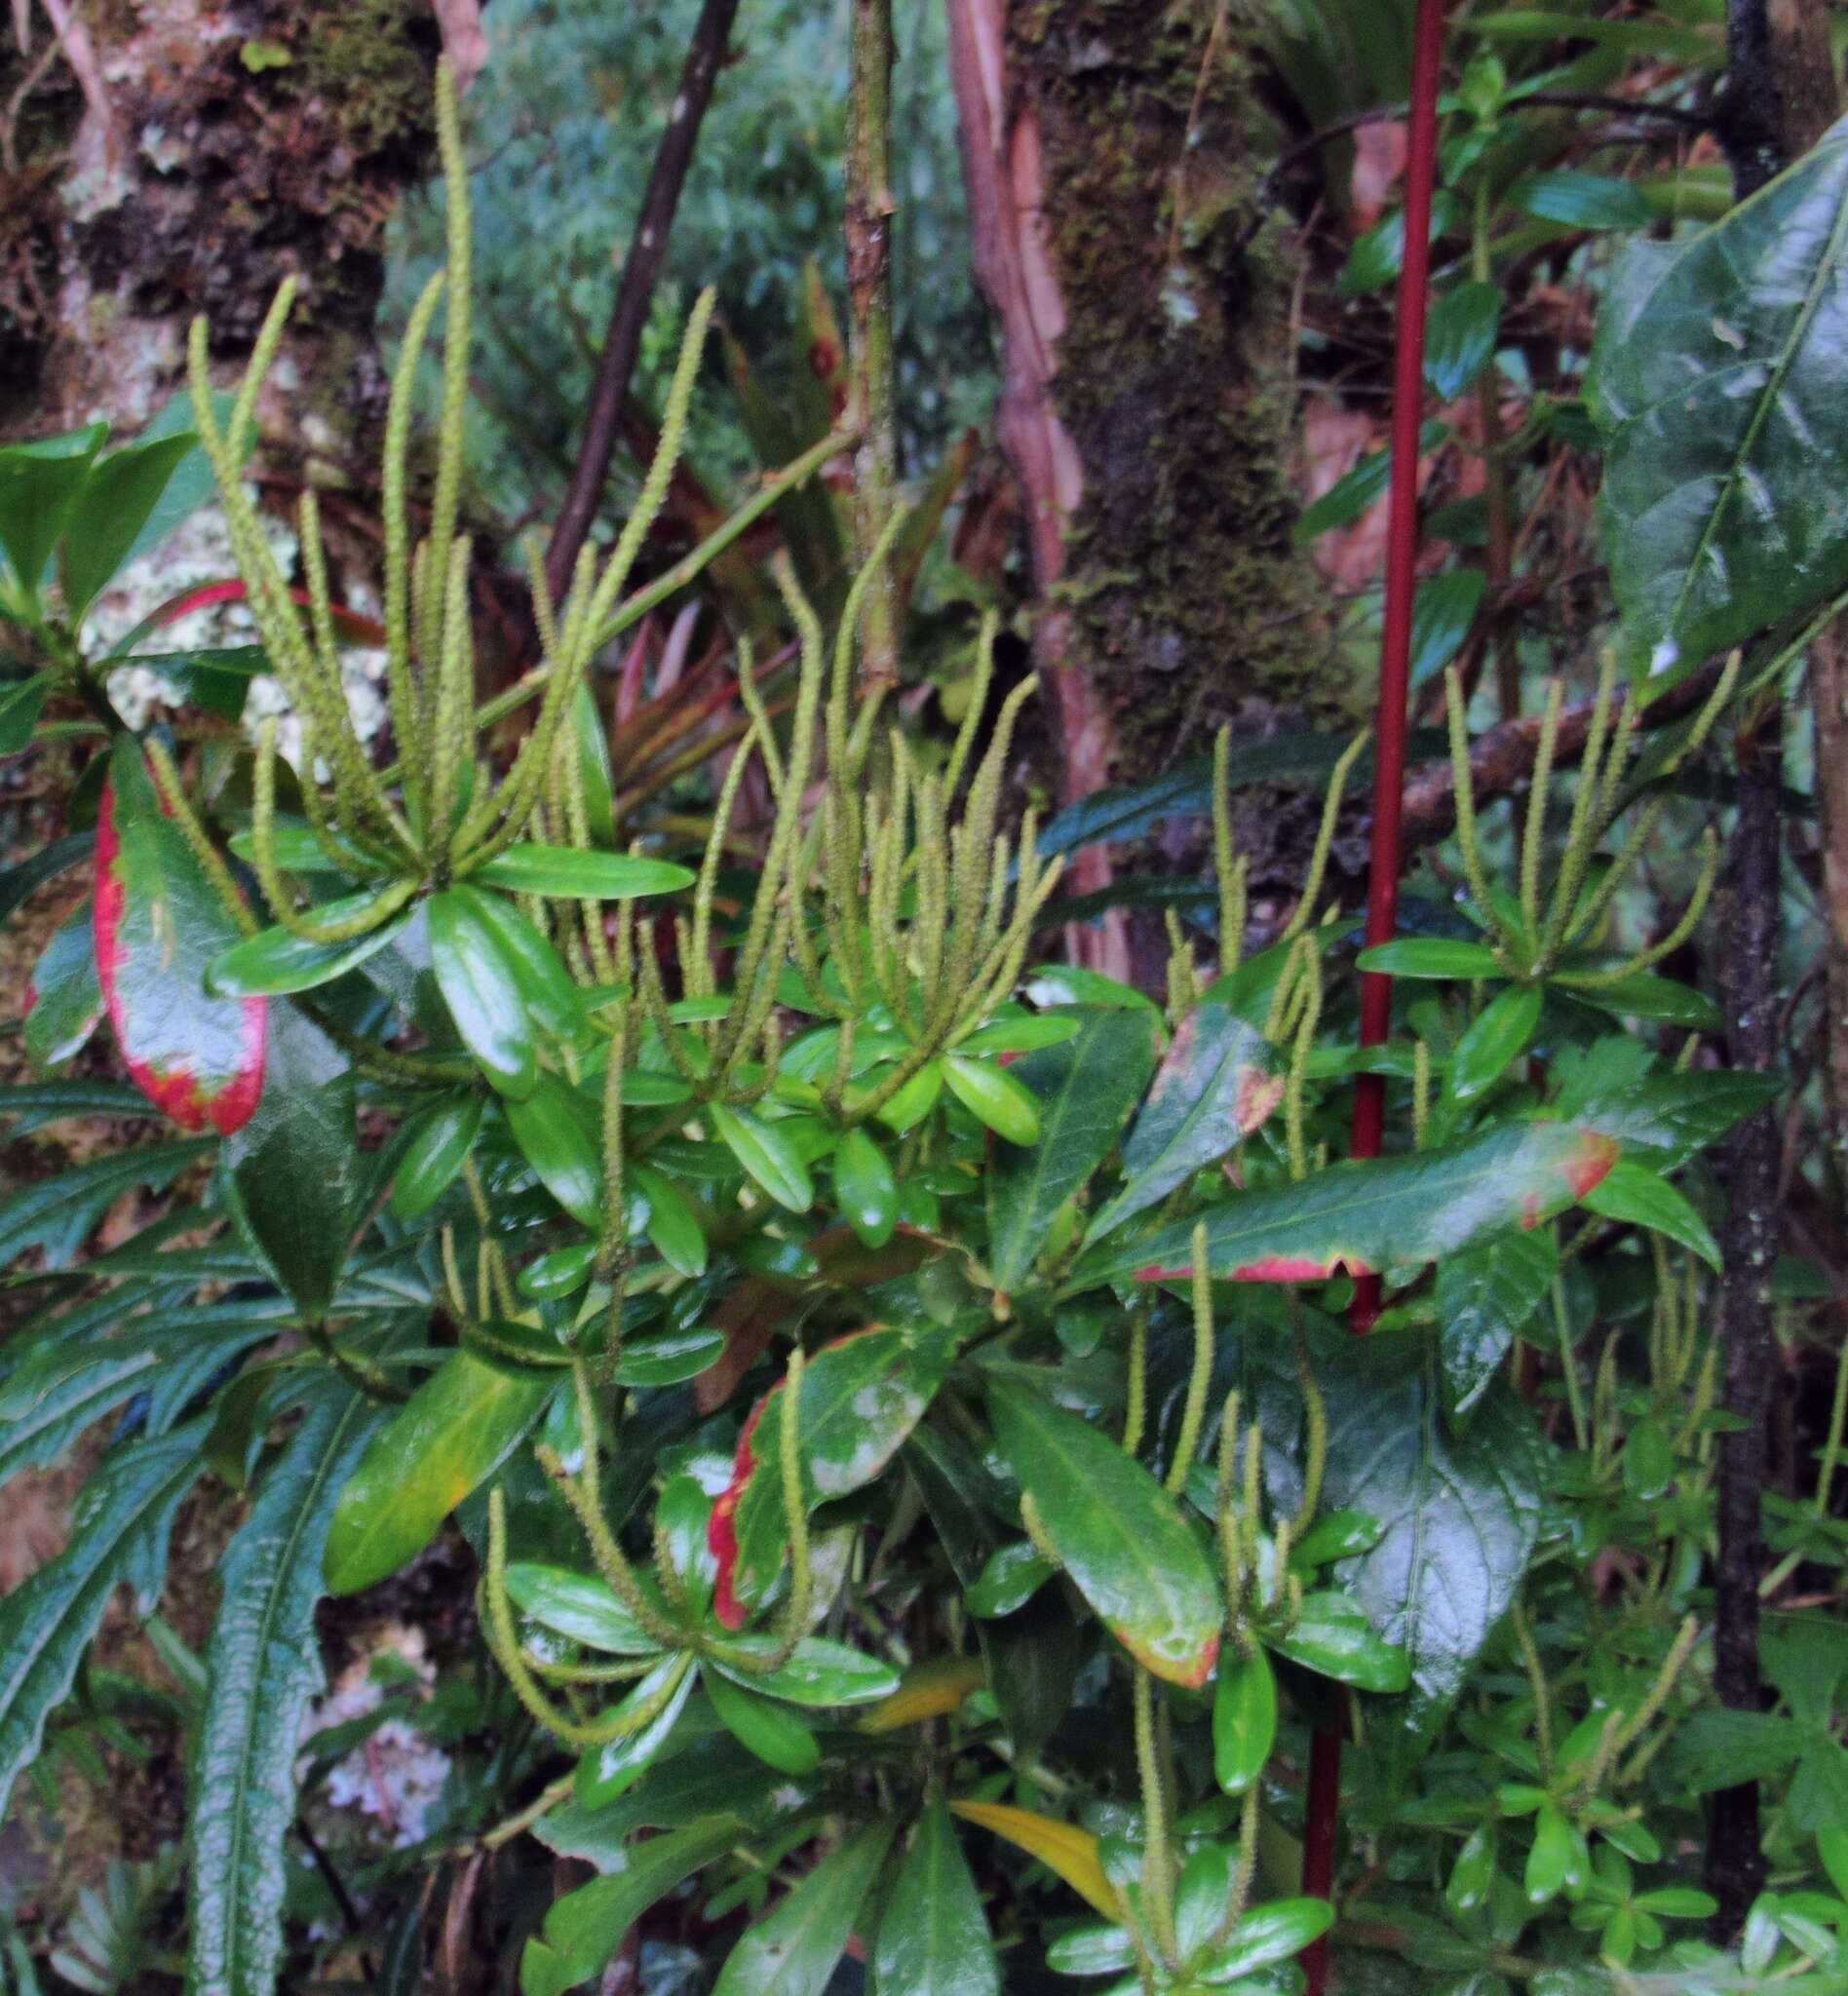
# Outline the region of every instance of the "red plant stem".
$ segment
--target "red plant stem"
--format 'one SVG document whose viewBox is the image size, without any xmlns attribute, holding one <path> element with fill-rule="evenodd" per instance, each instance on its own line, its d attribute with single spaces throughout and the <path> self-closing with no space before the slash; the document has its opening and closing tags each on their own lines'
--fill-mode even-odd
<svg viewBox="0 0 1848 1996">
<path fill-rule="evenodd" d="M 1418 463 L 1423 396 L 1424 335 L 1429 288 L 1431 209 L 1435 176 L 1443 0 L 1418 0 L 1414 32 L 1405 188 L 1405 254 L 1396 296 L 1392 457 L 1384 620 L 1376 722 L 1376 755 L 1366 940 L 1369 947 L 1385 943 L 1395 935 L 1403 847 L 1403 820 L 1411 629 L 1418 535 Z M 1339 1729 L 1318 1730 L 1312 1744 L 1304 1836 L 1303 1893 L 1327 1899 L 1332 1889 L 1341 1745 Z M 1383 1136 L 1385 1079 L 1366 1073 L 1357 1082 L 1350 1153 L 1355 1159 L 1378 1156 Z M 1364 1048 L 1383 1044 L 1390 1030 L 1392 980 L 1385 973 L 1363 973 L 1360 1040 Z M 1379 1311 L 1379 1278 L 1361 1278 L 1349 1323 L 1357 1336 L 1368 1332 Z M 1328 1965 L 1325 1938 L 1303 1955 L 1309 1996 L 1323 1996 Z"/>
</svg>

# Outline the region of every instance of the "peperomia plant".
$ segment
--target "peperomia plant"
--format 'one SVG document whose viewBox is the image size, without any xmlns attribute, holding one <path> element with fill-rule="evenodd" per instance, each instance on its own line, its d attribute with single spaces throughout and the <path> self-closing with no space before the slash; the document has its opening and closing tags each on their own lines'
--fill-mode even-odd
<svg viewBox="0 0 1848 1996">
<path fill-rule="evenodd" d="M 227 413 L 212 402 L 198 329 L 194 403 L 266 662 L 301 726 L 299 766 L 279 772 L 273 722 L 250 761 L 114 725 L 95 850 L 94 926 L 58 932 L 38 999 L 70 1023 L 39 1051 L 55 1066 L 107 1008 L 137 1096 L 105 1081 L 56 1078 L 4 1098 L 16 1117 L 166 1114 L 188 1137 L 112 1151 L 0 1205 L 0 1247 L 46 1300 L 0 1356 L 0 1476 L 120 1415 L 65 1550 L 0 1603 L 0 1791 L 84 1756 L 124 1708 L 84 1656 L 119 1583 L 153 1607 L 177 1509 L 204 1477 L 246 1499 L 203 1658 L 166 1631 L 189 1750 L 187 1986 L 240 1996 L 328 1978 L 415 1991 L 439 1891 L 445 1965 L 480 1918 L 524 1996 L 595 1985 L 641 1929 L 697 1933 L 721 1996 L 822 1991 L 851 1952 L 881 1996 L 1040 1989 L 1066 1976 L 1128 1993 L 1293 1990 L 1299 1953 L 1333 1929 L 1350 1973 L 1394 1987 L 1575 1989 L 1586 1957 L 1697 1979 L 1729 1964 L 1673 1930 L 1710 1910 L 1687 1872 L 1700 1793 L 1752 1769 L 1798 1768 L 1771 1832 L 1778 1876 L 1746 1942 L 1753 1970 L 1790 1980 L 1837 1954 L 1847 1878 L 1838 1621 L 1795 1611 L 1770 1621 L 1776 1712 L 1713 1709 L 1701 1624 L 1715 1415 L 1701 1150 L 1767 1096 L 1762 1078 L 1699 1071 L 1708 1002 L 1655 972 L 1699 922 L 1712 868 L 1661 943 L 1609 948 L 1608 919 L 1679 758 L 1698 755 L 1734 676 L 1650 759 L 1607 671 L 1558 854 L 1548 840 L 1554 705 L 1512 885 L 1497 885 L 1474 829 L 1462 701 L 1451 704 L 1466 897 L 1425 935 L 1358 960 L 1428 980 L 1386 1048 L 1354 1052 L 1352 931 L 1324 894 L 1348 751 L 1292 917 L 1251 956 L 1223 736 L 1213 785 L 1217 963 L 1175 928 L 1164 1000 L 1033 953 L 1060 866 L 1003 808 L 1023 680 L 983 732 L 995 631 L 958 739 L 933 752 L 856 689 L 859 614 L 896 520 L 828 638 L 788 563 L 777 576 L 799 659 L 782 713 L 738 671 L 749 721 L 691 865 L 617 847 L 608 783 L 574 720 L 676 453 L 712 301 L 694 311 L 653 471 L 625 532 L 556 605 L 533 577 L 545 659 L 517 690 L 537 711 L 509 767 L 494 765 L 476 710 L 460 493 L 468 228 L 452 94 L 441 113 L 451 181 L 445 416 L 429 532 L 413 544 L 405 499 L 410 378 L 446 282 L 433 280 L 413 320 L 387 440 L 384 639 L 395 764 L 383 769 L 351 726 L 312 496 L 302 505 L 300 588 L 276 558 L 239 475 L 287 293 Z M 322 1689 L 317 1608 L 417 1568 L 454 1524 L 473 1552 L 481 1669 L 302 1735 Z M 440 1800 L 402 1851 L 325 1847 L 308 1821 L 318 1781 L 390 1719 L 423 1722 L 453 1755 Z M 1342 1909 L 1298 1890 L 1306 1738 L 1332 1720 L 1354 1735 Z M 1406 1145 L 1379 1162 L 1335 1163 L 1358 1072 L 1385 1075 Z M 1839 1567 L 1847 1548 L 1829 1509 L 1841 1400 L 1814 1512 L 1784 1519 L 1788 1558 Z M 105 1206 L 138 1183 L 170 1194 L 154 1223 L 77 1263 Z M 771 800 L 748 876 L 727 864 L 748 781 Z M 1364 1342 L 1340 1321 L 1358 1276 L 1383 1279 L 1385 1309 Z"/>
</svg>

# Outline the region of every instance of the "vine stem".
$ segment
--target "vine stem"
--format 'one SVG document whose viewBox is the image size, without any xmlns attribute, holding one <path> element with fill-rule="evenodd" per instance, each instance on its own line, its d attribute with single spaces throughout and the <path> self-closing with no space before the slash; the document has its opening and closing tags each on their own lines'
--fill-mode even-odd
<svg viewBox="0 0 1848 1996">
<path fill-rule="evenodd" d="M 1436 173 L 1438 103 L 1443 29 L 1443 0 L 1418 0 L 1414 29 L 1405 188 L 1405 249 L 1396 296 L 1392 459 L 1385 607 L 1375 728 L 1376 755 L 1366 939 L 1368 947 L 1391 941 L 1396 930 L 1401 866 L 1412 610 L 1419 527 L 1417 475 L 1423 394 L 1424 332 L 1429 291 L 1431 209 Z M 1339 1789 L 1340 1732 L 1333 1728 L 1316 1732 L 1312 1745 L 1304 1836 L 1303 1892 L 1318 1898 L 1331 1897 Z M 1369 1159 L 1379 1154 L 1384 1130 L 1385 1079 L 1366 1073 L 1357 1082 L 1350 1155 Z M 1392 982 L 1386 974 L 1366 973 L 1362 984 L 1360 1044 L 1379 1046 L 1390 1034 Z M 1350 1324 L 1359 1336 L 1369 1331 L 1381 1306 L 1378 1277 L 1361 1278 Z M 1328 1975 L 1327 1938 L 1315 1941 L 1303 1956 L 1309 1996 L 1323 1996 Z"/>
</svg>

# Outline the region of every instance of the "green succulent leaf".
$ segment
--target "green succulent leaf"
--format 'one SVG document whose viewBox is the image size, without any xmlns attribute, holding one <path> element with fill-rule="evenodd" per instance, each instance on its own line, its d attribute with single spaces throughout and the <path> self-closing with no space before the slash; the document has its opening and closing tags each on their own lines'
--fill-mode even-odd
<svg viewBox="0 0 1848 1996">
<path fill-rule="evenodd" d="M 902 1861 L 881 1916 L 874 1955 L 876 1984 L 881 1996 L 998 1996 L 1001 1984 L 994 1945 L 983 1906 L 944 1801 L 938 1795 L 926 1803 L 910 1846 Z"/>
<path fill-rule="evenodd" d="M 1215 1776 L 1222 1790 L 1229 1794 L 1242 1794 L 1261 1774 L 1275 1743 L 1277 1724 L 1277 1694 L 1274 1672 L 1262 1648 L 1255 1648 L 1250 1656 L 1231 1654 L 1220 1659 L 1213 1715 Z"/>
<path fill-rule="evenodd" d="M 788 1135 L 773 1123 L 749 1110 L 713 1103 L 709 1108 L 714 1131 L 751 1178 L 779 1205 L 795 1213 L 806 1212 L 814 1202 L 814 1186 L 805 1163 Z"/>
<path fill-rule="evenodd" d="M 1039 1104 L 1031 1093 L 1006 1069 L 995 1063 L 950 1053 L 936 1064 L 952 1094 L 977 1120 L 1013 1144 L 1029 1145 L 1037 1141 L 1040 1131 Z"/>
<path fill-rule="evenodd" d="M 408 925 L 412 913 L 407 907 L 352 941 L 327 944 L 307 940 L 277 925 L 234 944 L 212 961 L 206 972 L 207 990 L 224 998 L 299 993 L 331 982 L 384 948 Z M 332 923 L 356 915 L 379 899 L 379 891 L 367 891 L 319 905 L 314 911 L 317 920 Z"/>
<path fill-rule="evenodd" d="M 594 901 L 625 900 L 673 892 L 692 885 L 695 875 L 683 865 L 644 857 L 536 844 L 514 844 L 481 867 L 471 876 L 481 884 L 514 894 Z"/>
</svg>

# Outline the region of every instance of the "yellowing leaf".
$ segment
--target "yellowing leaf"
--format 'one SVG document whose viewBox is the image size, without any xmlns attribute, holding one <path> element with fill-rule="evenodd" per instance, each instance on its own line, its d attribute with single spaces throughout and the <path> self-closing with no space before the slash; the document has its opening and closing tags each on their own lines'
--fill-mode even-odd
<svg viewBox="0 0 1848 1996">
<path fill-rule="evenodd" d="M 951 1812 L 1008 1840 L 1052 1869 L 1106 1919 L 1120 1923 L 1124 1917 L 1120 1901 L 1101 1865 L 1097 1835 L 1074 1825 L 1013 1806 L 969 1801 L 951 1801 Z"/>
<path fill-rule="evenodd" d="M 879 1734 L 946 1714 L 956 1709 L 968 1696 L 985 1683 L 985 1670 L 977 1657 L 943 1657 L 919 1665 L 906 1673 L 898 1690 L 868 1708 L 860 1719 L 860 1730 Z"/>
</svg>

